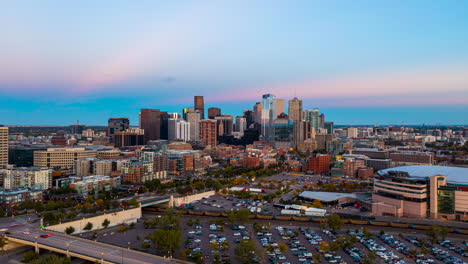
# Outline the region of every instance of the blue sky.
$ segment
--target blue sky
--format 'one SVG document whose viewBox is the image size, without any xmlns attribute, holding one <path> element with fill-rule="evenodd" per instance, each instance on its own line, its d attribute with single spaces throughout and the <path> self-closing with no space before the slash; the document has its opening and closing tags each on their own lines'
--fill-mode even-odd
<svg viewBox="0 0 468 264">
<path fill-rule="evenodd" d="M 46 1 L 11 1 L 1 4 L 0 17 L 0 32 L 0 123 L 15 125 L 70 124 L 79 119 L 81 123 L 97 125 L 104 124 L 109 116 L 128 116 L 136 126 L 139 109 L 152 107 L 170 111 L 177 111 L 192 104 L 194 95 L 205 95 L 206 106 L 219 106 L 227 113 L 238 115 L 242 110 L 250 109 L 263 93 L 271 93 L 288 100 L 296 95 L 303 100 L 306 107 L 320 107 L 330 121 L 340 124 L 356 124 L 423 123 L 468 124 L 468 18 L 466 14 L 468 3 L 461 1 L 171 1 L 164 2 L 146 1 Z"/>
</svg>

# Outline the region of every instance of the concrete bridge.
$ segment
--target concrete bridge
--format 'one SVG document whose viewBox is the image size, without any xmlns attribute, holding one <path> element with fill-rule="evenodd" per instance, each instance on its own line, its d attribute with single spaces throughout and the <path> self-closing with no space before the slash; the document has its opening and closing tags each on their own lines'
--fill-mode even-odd
<svg viewBox="0 0 468 264">
<path fill-rule="evenodd" d="M 140 203 L 142 207 L 154 206 L 158 205 L 162 205 L 166 207 L 175 207 L 192 202 L 196 200 L 200 200 L 204 197 L 211 196 L 215 194 L 214 190 L 210 191 L 184 196 L 164 195 L 163 196 L 159 195 L 155 195 L 135 196 L 135 197 Z"/>
<path fill-rule="evenodd" d="M 54 232 L 46 231 L 52 235 L 46 238 L 40 236 L 47 233 L 36 230 L 28 233 L 13 233 L 6 236 L 9 241 L 25 245 L 29 245 L 34 247 L 35 251 L 39 253 L 40 249 L 43 249 L 78 258 L 94 262 L 97 261 L 104 264 L 116 263 L 135 264 L 172 263 L 190 263 L 184 261 L 165 258 L 158 256 L 124 248 L 89 240 Z"/>
</svg>

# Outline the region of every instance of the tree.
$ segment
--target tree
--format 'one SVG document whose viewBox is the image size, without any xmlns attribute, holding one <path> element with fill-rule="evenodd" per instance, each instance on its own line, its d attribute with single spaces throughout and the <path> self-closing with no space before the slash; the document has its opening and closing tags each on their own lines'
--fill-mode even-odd
<svg viewBox="0 0 468 264">
<path fill-rule="evenodd" d="M 180 230 L 172 230 L 156 229 L 150 234 L 146 237 L 154 245 L 157 250 L 162 251 L 160 252 L 166 251 L 170 252 L 172 256 L 174 251 L 180 247 L 181 241 L 182 236 Z"/>
<path fill-rule="evenodd" d="M 343 224 L 343 222 L 340 217 L 339 215 L 335 214 L 330 214 L 332 215 L 328 216 L 326 223 L 326 226 L 334 232 L 338 231 L 342 228 Z"/>
<path fill-rule="evenodd" d="M 288 246 L 286 244 L 282 243 L 281 243 L 277 245 L 279 246 L 278 247 L 281 253 L 283 254 L 288 250 Z"/>
<path fill-rule="evenodd" d="M 93 224 L 90 222 L 88 222 L 83 229 L 86 230 L 91 230 L 93 228 Z"/>
<path fill-rule="evenodd" d="M 70 259 L 67 257 L 58 257 L 60 256 L 49 254 L 51 255 L 44 255 L 38 258 L 31 261 L 30 264 L 67 264 L 71 263 Z"/>
<path fill-rule="evenodd" d="M 323 206 L 320 200 L 314 200 L 313 203 L 313 207 L 318 208 L 323 208 Z"/>
<path fill-rule="evenodd" d="M 75 228 L 72 226 L 70 226 L 65 229 L 65 233 L 69 235 L 75 232 Z"/>
<path fill-rule="evenodd" d="M 328 252 L 330 249 L 330 244 L 328 242 L 322 241 L 321 240 L 318 250 L 321 252 Z"/>
<path fill-rule="evenodd" d="M 365 264 L 372 264 L 374 263 L 377 256 L 377 255 L 374 250 L 370 251 L 362 260 L 362 263 Z"/>
<path fill-rule="evenodd" d="M 102 226 L 105 228 L 107 228 L 109 226 L 110 222 L 108 219 L 106 219 L 102 222 Z"/>
<path fill-rule="evenodd" d="M 260 259 L 263 255 L 263 251 L 261 249 L 257 248 L 253 240 L 249 239 L 250 240 L 241 240 L 234 250 L 234 253 L 235 259 L 242 263 L 250 263 L 252 259 L 256 257 Z"/>
<path fill-rule="evenodd" d="M 369 231 L 367 227 L 364 227 L 363 230 L 363 234 L 366 239 L 369 239 L 373 237 L 373 234 L 370 232 Z"/>
<path fill-rule="evenodd" d="M 332 251 L 336 251 L 340 249 L 342 248 L 340 247 L 342 247 L 340 243 L 336 241 L 331 241 L 329 245 L 330 245 L 330 250 Z"/>
<path fill-rule="evenodd" d="M 140 205 L 140 204 L 136 198 L 133 198 L 129 200 L 128 204 L 134 207 L 139 207 Z"/>
<path fill-rule="evenodd" d="M 36 251 L 31 250 L 29 251 L 28 251 L 22 255 L 22 256 L 24 260 L 24 261 L 28 263 L 34 259 L 36 259 L 38 256 L 38 254 L 34 252 Z"/>
<path fill-rule="evenodd" d="M 320 253 L 316 253 L 312 255 L 315 262 L 316 263 L 321 263 L 321 257 Z"/>
<path fill-rule="evenodd" d="M 431 244 L 435 244 L 437 241 L 438 240 L 445 240 L 446 237 L 448 233 L 448 229 L 446 226 L 432 225 L 431 228 L 426 231 L 426 234 L 431 242 Z"/>
<path fill-rule="evenodd" d="M 8 243 L 8 241 L 6 237 L 4 236 L 6 235 L 2 235 L 1 237 L 0 235 L 0 247 L 3 252 L 4 248 Z"/>
</svg>

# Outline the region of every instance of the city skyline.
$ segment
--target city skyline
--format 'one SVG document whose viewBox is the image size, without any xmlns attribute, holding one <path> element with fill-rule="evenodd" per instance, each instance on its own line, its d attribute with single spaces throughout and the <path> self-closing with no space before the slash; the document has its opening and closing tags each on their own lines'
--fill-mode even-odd
<svg viewBox="0 0 468 264">
<path fill-rule="evenodd" d="M 93 3 L 91 9 L 82 3 L 60 3 L 52 0 L 39 3 L 5 3 L 0 21 L 10 26 L 0 29 L 4 40 L 0 45 L 0 110 L 1 122 L 10 125 L 54 125 L 72 123 L 78 120 L 91 125 L 104 124 L 109 116 L 128 116 L 135 125 L 139 108 L 154 108 L 174 112 L 193 105 L 193 95 L 204 95 L 205 109 L 218 106 L 227 114 L 239 115 L 261 99 L 261 95 L 270 93 L 287 100 L 297 97 L 304 101 L 303 109 L 320 108 L 332 120 L 339 124 L 420 124 L 466 124 L 468 113 L 468 36 L 464 34 L 468 21 L 464 13 L 467 3 L 447 1 L 443 4 L 418 1 L 407 3 L 377 3 L 370 1 L 350 3 L 298 1 L 294 4 L 264 1 L 225 3 L 184 3 L 177 1 L 156 4 L 150 1 L 141 1 L 137 6 L 123 2 Z"/>
</svg>

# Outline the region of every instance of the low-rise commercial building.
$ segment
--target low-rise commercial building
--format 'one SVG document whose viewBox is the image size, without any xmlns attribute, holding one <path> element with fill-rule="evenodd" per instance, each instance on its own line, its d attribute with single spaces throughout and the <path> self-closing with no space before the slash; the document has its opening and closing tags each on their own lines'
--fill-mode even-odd
<svg viewBox="0 0 468 264">
<path fill-rule="evenodd" d="M 96 157 L 97 151 L 92 149 L 80 148 L 49 148 L 45 151 L 34 151 L 34 166 L 39 167 L 45 167 L 59 169 L 72 169 L 74 165 L 75 160 L 82 159 L 90 157 Z"/>
<path fill-rule="evenodd" d="M 5 208 L 10 208 L 23 202 L 30 201 L 36 202 L 37 201 L 43 201 L 43 195 L 42 197 L 43 192 L 40 190 L 31 190 L 26 188 L 6 189 L 0 188 L 0 205 Z"/>
<path fill-rule="evenodd" d="M 26 188 L 40 190 L 44 190 L 48 189 L 52 187 L 52 170 L 47 168 L 31 167 L 23 167 L 17 168 L 7 169 L 0 171 L 0 175 L 3 180 L 3 187 L 6 189 L 22 188 Z"/>
</svg>

